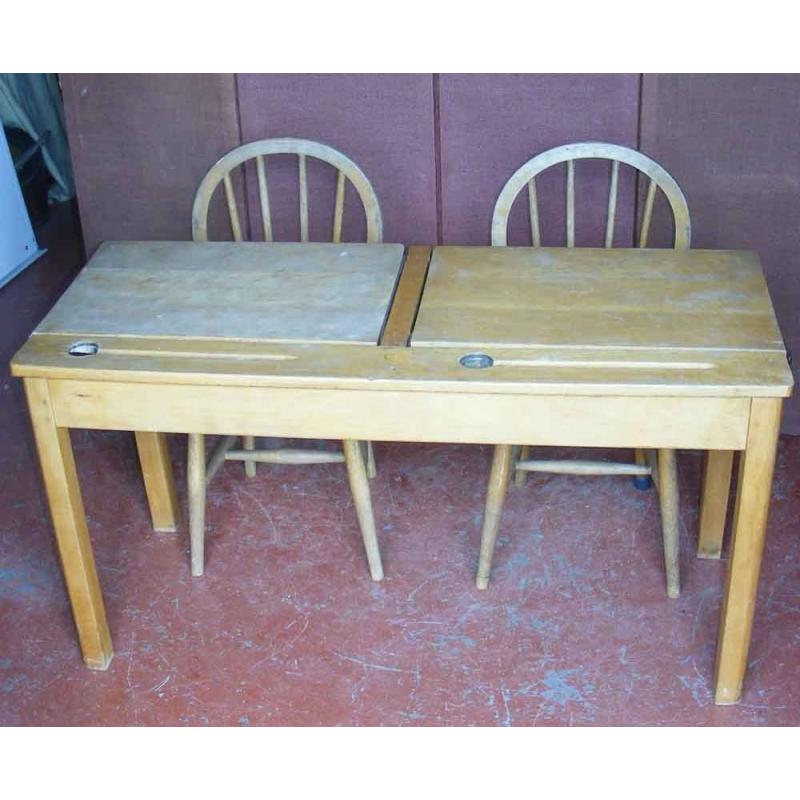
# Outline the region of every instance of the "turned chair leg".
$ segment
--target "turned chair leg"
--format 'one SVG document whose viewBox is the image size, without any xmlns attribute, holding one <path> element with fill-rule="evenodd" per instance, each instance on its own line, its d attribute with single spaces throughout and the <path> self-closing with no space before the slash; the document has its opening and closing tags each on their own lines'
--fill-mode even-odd
<svg viewBox="0 0 800 800">
<path fill-rule="evenodd" d="M 516 469 L 514 476 L 514 483 L 516 487 L 521 487 L 525 485 L 527 477 L 527 471 Z M 519 460 L 522 461 L 528 459 L 530 449 L 528 445 L 522 445 L 519 452 Z"/>
<path fill-rule="evenodd" d="M 355 440 L 343 440 L 343 446 L 349 482 L 354 502 L 372 579 L 380 582 L 384 576 L 379 546 L 371 501 L 369 484 L 360 442 Z"/>
<path fill-rule="evenodd" d="M 189 507 L 190 546 L 191 560 L 191 573 L 194 577 L 203 575 L 204 567 L 204 545 L 205 523 L 206 487 L 205 438 L 203 434 L 189 434 L 188 441 L 188 459 L 187 476 Z"/>
<path fill-rule="evenodd" d="M 245 473 L 247 477 L 251 478 L 256 476 L 256 472 L 257 466 L 255 461 L 245 461 Z M 243 436 L 243 450 L 255 450 L 255 436 Z"/>
<path fill-rule="evenodd" d="M 481 535 L 480 553 L 476 581 L 477 588 L 486 589 L 489 583 L 493 554 L 509 480 L 511 468 L 512 445 L 495 445 L 490 474 Z"/>
<path fill-rule="evenodd" d="M 666 575 L 667 593 L 669 598 L 677 598 L 680 594 L 679 552 L 679 534 L 680 530 L 679 509 L 679 494 L 676 457 L 675 450 L 662 448 L 658 453 L 658 488 L 660 507 Z"/>
<path fill-rule="evenodd" d="M 377 476 L 377 467 L 374 453 L 373 444 L 370 440 L 366 444 L 366 469 L 368 478 L 373 479 Z"/>
</svg>

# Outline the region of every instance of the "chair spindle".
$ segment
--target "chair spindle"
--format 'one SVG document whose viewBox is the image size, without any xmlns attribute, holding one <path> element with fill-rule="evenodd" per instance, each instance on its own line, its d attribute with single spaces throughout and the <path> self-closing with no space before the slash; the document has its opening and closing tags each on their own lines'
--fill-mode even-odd
<svg viewBox="0 0 800 800">
<path fill-rule="evenodd" d="M 531 178 L 528 182 L 529 215 L 532 244 L 535 247 L 540 247 L 541 243 L 539 217 L 538 208 L 538 201 L 535 178 Z"/>
<path fill-rule="evenodd" d="M 605 241 L 605 247 L 609 248 L 613 247 L 614 228 L 617 203 L 619 165 L 619 161 L 612 161 L 611 179 L 610 183 Z"/>
<path fill-rule="evenodd" d="M 230 174 L 230 172 L 224 176 L 223 180 L 224 188 L 233 237 L 236 242 L 242 242 L 242 234 L 236 201 Z"/>
<path fill-rule="evenodd" d="M 259 154 L 256 159 L 259 193 L 262 220 L 264 239 L 265 242 L 272 242 L 273 238 L 267 181 L 264 157 Z"/>
<path fill-rule="evenodd" d="M 302 154 L 298 156 L 299 170 L 299 186 L 300 208 L 300 236 L 301 242 L 309 242 L 308 221 L 308 193 L 306 169 L 306 156 Z"/>
<path fill-rule="evenodd" d="M 575 247 L 575 165 L 574 160 L 567 160 L 567 218 L 566 225 L 567 247 Z"/>
<path fill-rule="evenodd" d="M 642 225 L 640 234 L 639 247 L 643 248 L 647 246 L 650 225 L 652 216 L 656 189 L 657 185 L 654 179 L 650 178 L 648 189 L 646 197 Z"/>
<path fill-rule="evenodd" d="M 341 243 L 341 238 L 344 202 L 345 186 L 345 176 L 342 171 L 338 171 L 337 180 L 333 227 L 333 234 L 332 241 L 335 243 Z"/>
</svg>

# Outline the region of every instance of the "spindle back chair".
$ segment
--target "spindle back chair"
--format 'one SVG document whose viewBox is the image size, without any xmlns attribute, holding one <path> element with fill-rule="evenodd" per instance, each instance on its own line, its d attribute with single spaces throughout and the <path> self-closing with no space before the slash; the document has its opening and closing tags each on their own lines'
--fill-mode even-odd
<svg viewBox="0 0 800 800">
<path fill-rule="evenodd" d="M 541 246 L 540 221 L 536 179 L 543 171 L 562 163 L 566 163 L 566 247 L 575 247 L 575 162 L 579 160 L 599 159 L 612 161 L 604 242 L 604 247 L 612 248 L 617 208 L 620 163 L 630 166 L 649 179 L 638 238 L 638 247 L 647 247 L 657 189 L 661 189 L 668 201 L 674 218 L 674 249 L 689 249 L 691 241 L 691 225 L 688 207 L 684 194 L 672 176 L 656 162 L 639 152 L 623 146 L 599 142 L 584 142 L 556 147 L 534 157 L 520 167 L 505 184 L 495 204 L 491 227 L 491 245 L 507 246 L 507 226 L 512 205 L 522 190 L 528 188 L 528 209 L 532 243 L 535 248 Z"/>
<path fill-rule="evenodd" d="M 244 241 L 231 172 L 247 162 L 255 160 L 263 238 L 267 242 L 273 242 L 273 230 L 266 157 L 277 155 L 297 155 L 298 163 L 300 242 L 309 242 L 309 207 L 307 161 L 310 157 L 326 163 L 337 169 L 337 177 L 331 241 L 338 244 L 341 240 L 346 186 L 348 181 L 353 186 L 362 204 L 366 219 L 366 242 L 379 244 L 383 239 L 383 225 L 380 207 L 375 191 L 365 174 L 351 159 L 328 145 L 304 139 L 283 138 L 258 141 L 242 145 L 222 157 L 208 172 L 199 186 L 195 196 L 192 213 L 192 235 L 194 241 L 208 241 L 208 213 L 211 200 L 219 184 L 223 184 L 227 208 L 234 241 Z"/>
<path fill-rule="evenodd" d="M 536 179 L 544 170 L 566 163 L 566 247 L 575 247 L 575 223 L 576 161 L 588 159 L 609 160 L 611 164 L 604 241 L 604 248 L 613 247 L 619 188 L 620 165 L 627 165 L 648 179 L 637 245 L 643 248 L 647 246 L 657 191 L 661 190 L 668 200 L 674 220 L 674 249 L 689 249 L 691 241 L 691 225 L 688 207 L 684 194 L 675 180 L 662 166 L 642 153 L 623 146 L 600 142 L 582 142 L 555 147 L 532 158 L 520 167 L 504 185 L 495 204 L 491 225 L 491 244 L 498 246 L 507 246 L 508 221 L 512 206 L 521 192 L 527 188 L 529 222 L 532 245 L 540 248 L 542 239 Z M 674 451 L 660 450 L 657 455 L 636 450 L 635 463 L 627 464 L 581 460 L 546 460 L 529 458 L 529 446 L 522 445 L 514 462 L 515 485 L 523 486 L 527 472 L 547 472 L 582 475 L 633 475 L 637 488 L 648 489 L 653 478 L 658 487 L 661 510 L 668 597 L 679 597 L 678 542 L 678 508 L 677 471 Z M 485 529 L 482 535 L 482 563 L 479 569 L 478 584 L 482 589 L 487 585 L 491 566 L 492 532 Z M 486 503 L 496 507 L 486 516 L 498 521 L 502 503 L 502 489 L 494 486 L 494 493 Z"/>
<path fill-rule="evenodd" d="M 298 162 L 300 242 L 309 242 L 309 216 L 308 159 L 315 159 L 336 168 L 337 174 L 330 242 L 341 243 L 347 183 L 353 186 L 361 202 L 366 220 L 366 242 L 381 243 L 383 238 L 383 222 L 377 195 L 366 175 L 351 159 L 332 147 L 315 141 L 293 138 L 279 138 L 252 142 L 239 146 L 219 159 L 202 179 L 195 195 L 192 212 L 192 238 L 199 243 L 208 241 L 208 218 L 211 201 L 218 187 L 222 183 L 233 239 L 237 242 L 244 241 L 243 225 L 240 217 L 232 173 L 236 169 L 254 161 L 257 180 L 262 233 L 264 242 L 274 242 L 274 234 L 266 158 L 270 156 L 295 155 Z M 203 435 L 194 434 L 189 436 L 189 498 L 192 575 L 202 575 L 204 568 L 204 542 L 206 486 L 226 460 L 244 461 L 247 477 L 256 476 L 256 463 L 304 464 L 345 463 L 356 508 L 372 577 L 381 581 L 383 574 L 366 478 L 377 475 L 372 443 L 344 442 L 341 452 L 297 448 L 257 449 L 254 436 L 243 436 L 243 449 L 233 449 L 240 436 L 224 436 L 206 463 Z"/>
</svg>

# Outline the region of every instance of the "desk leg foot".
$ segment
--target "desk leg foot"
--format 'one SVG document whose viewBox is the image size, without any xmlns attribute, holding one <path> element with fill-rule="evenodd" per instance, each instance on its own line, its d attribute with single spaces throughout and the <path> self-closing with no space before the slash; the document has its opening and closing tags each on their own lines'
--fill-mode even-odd
<svg viewBox="0 0 800 800">
<path fill-rule="evenodd" d="M 108 656 L 103 661 L 98 661 L 84 657 L 84 662 L 87 668 L 96 671 L 105 671 L 109 669 L 113 658 L 113 653 L 109 652 Z"/>
<path fill-rule="evenodd" d="M 494 549 L 509 481 L 512 459 L 512 447 L 508 445 L 495 445 L 489 480 L 487 496 L 482 528 L 479 561 L 476 579 L 476 585 L 478 589 L 486 589 L 489 582 Z"/>
<path fill-rule="evenodd" d="M 153 527 L 157 532 L 177 532 L 179 519 L 179 506 L 168 449 L 167 438 L 164 433 L 144 432 L 136 432 L 135 436 Z"/>
<path fill-rule="evenodd" d="M 782 400 L 773 398 L 754 398 L 751 402 L 750 420 L 746 448 L 740 458 L 739 481 L 734 518 L 731 551 L 728 561 L 727 579 L 720 620 L 715 673 L 715 701 L 719 704 L 731 704 L 739 701 L 746 670 L 761 560 L 764 545 L 780 422 Z"/>
<path fill-rule="evenodd" d="M 721 451 L 708 451 L 705 458 L 700 505 L 698 546 L 697 557 L 707 559 L 719 559 L 721 555 L 730 489 L 734 451 L 723 450 Z"/>
<path fill-rule="evenodd" d="M 93 669 L 107 669 L 113 654 L 112 645 L 83 506 L 68 429 L 56 426 L 46 379 L 26 378 L 25 386 L 35 439 L 66 585 L 85 663 Z"/>
<path fill-rule="evenodd" d="M 355 440 L 343 440 L 343 446 L 347 471 L 352 495 L 355 506 L 371 576 L 374 581 L 381 581 L 384 575 L 372 506 L 366 467 L 362 453 L 360 442 Z"/>
</svg>

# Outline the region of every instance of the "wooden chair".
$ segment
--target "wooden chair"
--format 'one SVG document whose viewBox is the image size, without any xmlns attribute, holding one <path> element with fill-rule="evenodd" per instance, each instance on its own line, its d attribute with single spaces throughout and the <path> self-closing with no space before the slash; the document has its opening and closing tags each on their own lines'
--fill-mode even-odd
<svg viewBox="0 0 800 800">
<path fill-rule="evenodd" d="M 491 227 L 492 245 L 507 246 L 507 230 L 509 214 L 516 197 L 527 187 L 530 231 L 533 247 L 541 246 L 540 221 L 536 179 L 544 170 L 566 162 L 566 247 L 575 247 L 575 162 L 584 159 L 603 159 L 611 162 L 604 246 L 612 248 L 616 216 L 620 164 L 629 166 L 648 179 L 638 240 L 638 247 L 647 247 L 656 193 L 659 188 L 668 200 L 674 220 L 674 249 L 690 248 L 691 228 L 688 207 L 682 191 L 671 175 L 652 159 L 628 147 L 598 142 L 585 142 L 556 147 L 530 159 L 513 174 L 501 191 L 495 205 Z M 657 454 L 637 450 L 634 463 L 618 463 L 584 460 L 552 460 L 530 458 L 529 447 L 523 444 L 513 465 L 516 485 L 523 486 L 527 472 L 544 472 L 581 475 L 632 475 L 638 488 L 649 488 L 651 478 L 656 484 L 659 494 L 668 597 L 679 597 L 679 532 L 677 467 L 674 450 L 659 450 Z M 503 464 L 498 447 L 493 462 L 481 541 L 481 550 L 476 583 L 480 589 L 488 586 L 492 558 L 510 464 Z"/>
<path fill-rule="evenodd" d="M 382 215 L 376 193 L 363 171 L 344 154 L 324 144 L 302 139 L 282 138 L 258 141 L 242 145 L 223 156 L 207 173 L 197 189 L 192 210 L 192 233 L 194 242 L 208 242 L 208 213 L 211 200 L 218 186 L 222 182 L 233 238 L 237 242 L 243 241 L 243 230 L 238 211 L 231 171 L 249 162 L 255 161 L 263 240 L 273 242 L 273 228 L 265 157 L 277 155 L 295 155 L 298 162 L 300 242 L 309 242 L 309 209 L 307 161 L 311 157 L 337 169 L 331 240 L 334 244 L 341 242 L 346 184 L 352 184 L 362 204 L 366 218 L 366 242 L 382 243 L 383 231 Z M 345 441 L 341 452 L 294 448 L 256 449 L 255 437 L 224 436 L 206 463 L 204 435 L 189 435 L 188 459 L 191 565 L 193 576 L 203 575 L 206 491 L 207 485 L 225 461 L 244 461 L 246 476 L 254 477 L 257 463 L 305 464 L 345 463 L 372 578 L 378 582 L 384 577 L 371 505 L 367 477 L 375 477 L 376 467 L 371 443 Z M 241 437 L 242 449 L 233 449 Z"/>
</svg>

